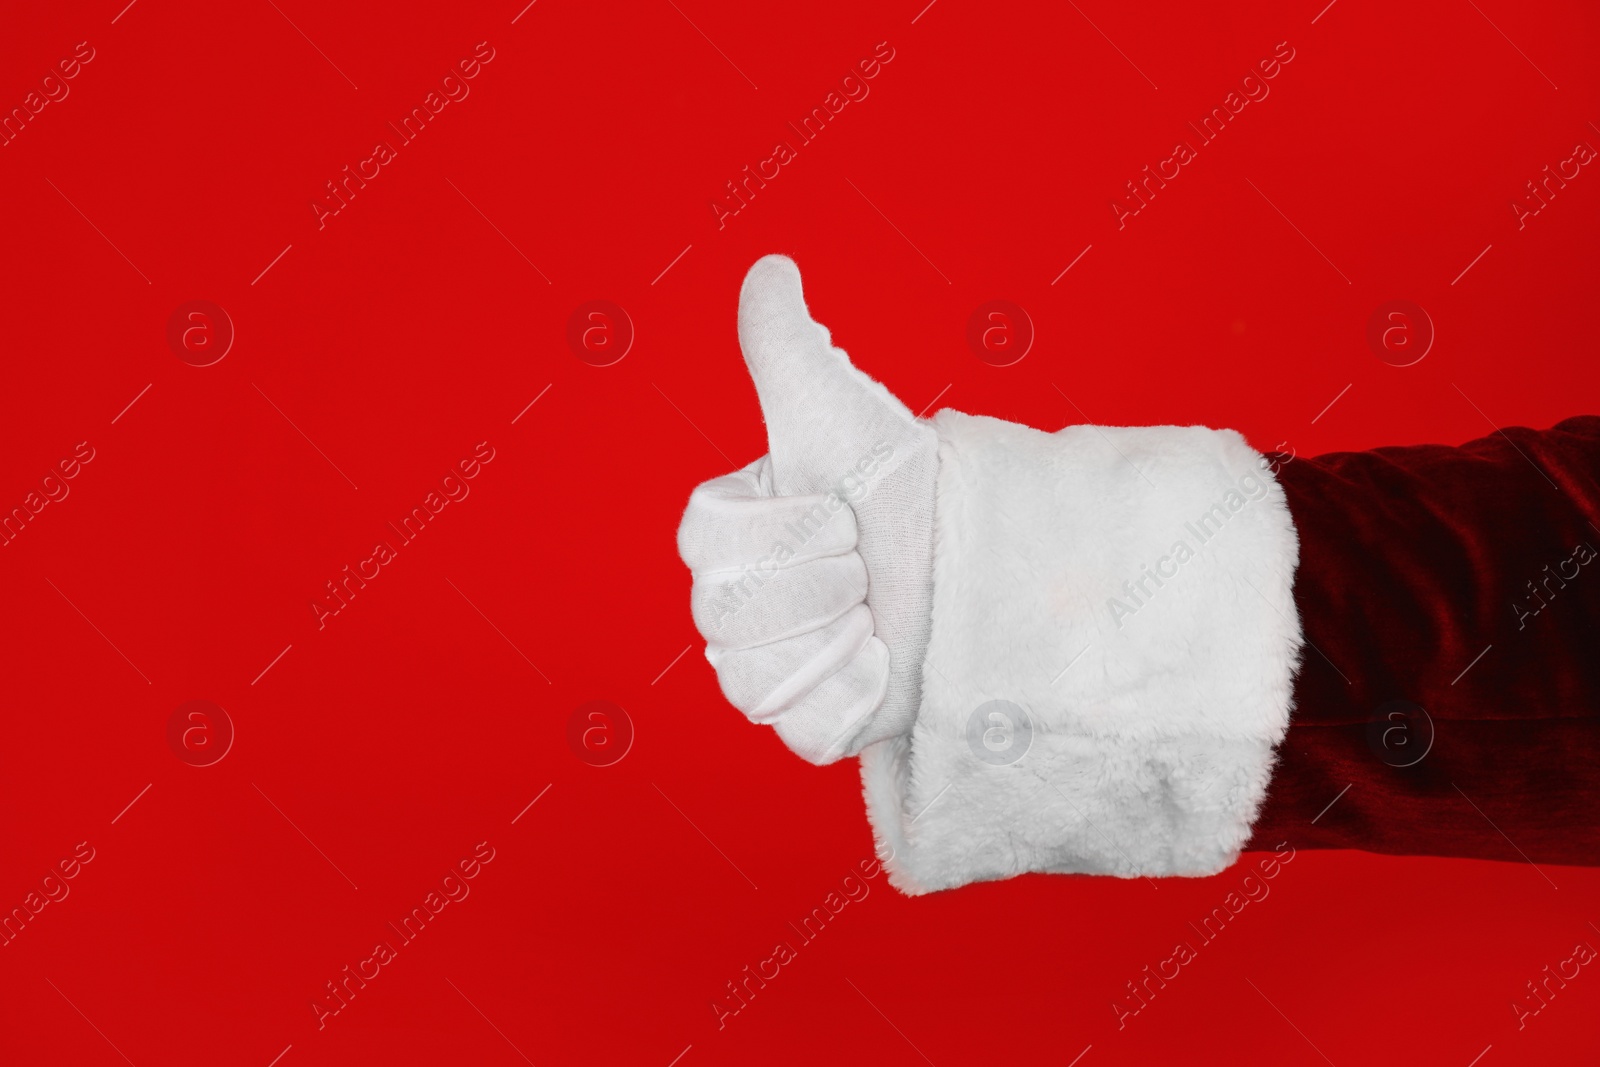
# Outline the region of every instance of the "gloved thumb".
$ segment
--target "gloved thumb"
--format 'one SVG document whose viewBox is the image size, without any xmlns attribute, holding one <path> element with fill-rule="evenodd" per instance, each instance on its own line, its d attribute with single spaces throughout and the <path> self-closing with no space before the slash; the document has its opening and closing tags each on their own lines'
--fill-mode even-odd
<svg viewBox="0 0 1600 1067">
<path fill-rule="evenodd" d="M 902 438 L 916 419 L 889 391 L 854 367 L 845 353 L 832 345 L 829 330 L 813 320 L 805 304 L 799 269 L 787 256 L 767 255 L 752 265 L 741 288 L 738 323 L 741 347 L 764 414 L 776 492 L 783 495 L 829 492 L 882 440 Z"/>
</svg>

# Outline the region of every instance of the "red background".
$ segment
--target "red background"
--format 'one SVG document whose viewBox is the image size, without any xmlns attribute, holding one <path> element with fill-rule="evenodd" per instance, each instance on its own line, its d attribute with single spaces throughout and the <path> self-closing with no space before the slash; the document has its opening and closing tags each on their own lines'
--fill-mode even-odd
<svg viewBox="0 0 1600 1067">
<path fill-rule="evenodd" d="M 93 1064 L 575 1063 L 1075 1062 L 1544 1063 L 1595 1050 L 1600 981 L 1586 970 L 1519 1032 L 1510 1002 L 1582 940 L 1600 946 L 1596 871 L 1497 864 L 1302 852 L 1224 934 L 1120 1032 L 1110 1003 L 1244 875 L 1159 882 L 1034 876 L 909 901 L 880 879 L 721 1031 L 708 1004 L 872 852 L 854 763 L 809 768 L 723 702 L 692 626 L 673 534 L 690 487 L 764 452 L 762 421 L 738 354 L 733 312 L 742 271 L 769 250 L 798 259 L 814 312 L 863 366 L 904 398 L 1056 428 L 1069 422 L 1212 424 L 1303 454 L 1475 436 L 1596 410 L 1593 311 L 1600 180 L 1586 169 L 1520 231 L 1509 202 L 1581 140 L 1600 145 L 1594 64 L 1600 17 L 1583 3 L 1112 5 L 736 4 L 710 0 L 415 5 L 101 0 L 72 8 L 12 5 L 0 41 L 0 105 L 9 112 L 83 39 L 97 55 L 0 155 L 5 227 L 0 503 L 9 513 L 80 440 L 97 456 L 0 554 L 7 614 L 0 907 L 10 912 L 83 840 L 97 856 L 0 954 L 0 1059 Z M 461 500 L 320 631 L 308 604 L 482 440 L 497 452 Z M 1225 132 L 1120 232 L 1107 203 L 1284 40 L 1296 56 Z M 720 231 L 708 203 L 884 40 L 896 51 L 870 89 Z M 497 856 L 428 929 L 319 1032 L 312 1000 L 485 839 Z M 496 58 L 322 230 L 309 203 L 484 40 Z M 1371 310 L 1392 298 L 1420 302 L 1438 329 L 1428 358 L 1402 370 L 1379 360 L 1363 340 Z M 967 316 L 991 298 L 1025 306 L 1038 333 L 1027 359 L 995 369 L 965 347 Z M 225 360 L 201 369 L 178 360 L 164 337 L 173 309 L 196 298 L 222 305 L 238 334 Z M 567 317 L 591 298 L 625 307 L 638 338 L 620 364 L 588 366 L 565 343 Z M 599 698 L 625 707 L 638 736 L 620 764 L 587 766 L 565 739 L 572 709 Z M 167 746 L 167 718 L 194 698 L 225 707 L 238 736 L 222 762 L 194 768 Z"/>
</svg>

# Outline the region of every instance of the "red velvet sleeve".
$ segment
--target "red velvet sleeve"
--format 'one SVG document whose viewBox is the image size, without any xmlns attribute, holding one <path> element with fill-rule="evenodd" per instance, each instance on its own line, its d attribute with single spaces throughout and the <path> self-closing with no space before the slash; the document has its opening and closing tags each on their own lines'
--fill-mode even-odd
<svg viewBox="0 0 1600 1067">
<path fill-rule="evenodd" d="M 1290 726 L 1250 847 L 1269 849 L 1286 839 L 1297 847 L 1352 848 L 1384 853 L 1593 865 L 1600 859 L 1600 417 L 1585 415 L 1542 431 L 1514 427 L 1465 445 L 1401 447 L 1307 458 L 1275 457 L 1302 546 L 1295 595 L 1306 638 Z"/>
</svg>

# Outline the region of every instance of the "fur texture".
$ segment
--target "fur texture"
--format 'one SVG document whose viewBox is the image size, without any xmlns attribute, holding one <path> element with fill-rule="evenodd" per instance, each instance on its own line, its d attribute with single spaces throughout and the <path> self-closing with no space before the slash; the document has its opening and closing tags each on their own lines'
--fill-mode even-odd
<svg viewBox="0 0 1600 1067">
<path fill-rule="evenodd" d="M 1067 428 L 1055 434 L 947 410 L 935 417 L 939 443 L 931 637 L 922 673 L 922 701 L 912 732 L 870 745 L 861 755 L 867 809 L 893 884 L 910 895 L 1033 871 L 1139 876 L 1212 874 L 1233 863 L 1249 834 L 1287 724 L 1302 635 L 1292 591 L 1299 542 L 1282 491 L 1240 434 L 1197 427 Z"/>
</svg>

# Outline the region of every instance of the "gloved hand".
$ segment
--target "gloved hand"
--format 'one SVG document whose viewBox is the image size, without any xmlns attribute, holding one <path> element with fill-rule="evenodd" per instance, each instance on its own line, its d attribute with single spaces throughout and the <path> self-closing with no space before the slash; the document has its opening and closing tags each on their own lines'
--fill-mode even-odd
<svg viewBox="0 0 1600 1067">
<path fill-rule="evenodd" d="M 741 346 L 767 423 L 770 454 L 742 470 L 697 487 L 678 530 L 679 553 L 694 575 L 692 611 L 727 699 L 755 721 L 773 725 L 790 748 L 813 763 L 826 764 L 910 729 L 920 698 L 921 669 L 929 635 L 937 437 L 885 388 L 856 369 L 806 310 L 798 268 L 788 257 L 772 255 L 753 265 L 741 290 L 738 323 Z"/>
<path fill-rule="evenodd" d="M 768 426 L 770 456 L 695 489 L 679 530 L 679 552 L 694 574 L 693 613 L 727 698 L 815 764 L 859 753 L 868 815 L 891 883 L 911 894 L 1032 870 L 1122 875 L 1212 874 L 1232 862 L 1248 838 L 1285 728 L 1301 633 L 1291 590 L 1298 549 L 1292 518 L 1261 457 L 1236 432 L 1194 427 L 1068 427 L 1055 433 L 947 410 L 922 423 L 880 385 L 857 371 L 805 309 L 797 268 L 786 257 L 768 256 L 751 268 L 740 297 L 739 338 Z"/>
</svg>

